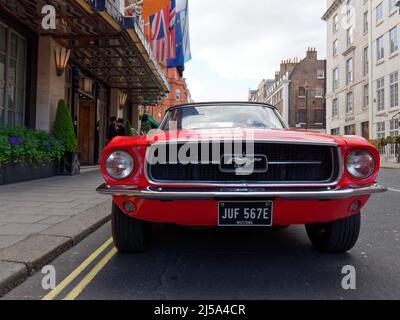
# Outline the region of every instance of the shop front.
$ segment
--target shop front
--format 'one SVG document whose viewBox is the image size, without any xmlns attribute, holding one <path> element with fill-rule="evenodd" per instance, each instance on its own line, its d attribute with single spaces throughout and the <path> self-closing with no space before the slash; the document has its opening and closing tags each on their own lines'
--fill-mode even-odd
<svg viewBox="0 0 400 320">
<path fill-rule="evenodd" d="M 97 1 L 85 0 L 74 1 L 50 0 L 0 0 L 0 126 L 25 127 L 43 130 L 52 133 L 59 100 L 65 99 L 72 116 L 82 165 L 93 165 L 98 163 L 100 153 L 107 142 L 107 128 L 112 115 L 130 122 L 135 132 L 140 132 L 139 123 L 139 106 L 144 105 L 155 105 L 169 90 L 169 85 L 162 71 L 153 56 L 141 30 L 133 18 L 123 16 L 110 0 Z M 41 9 L 46 5 L 53 5 L 57 13 L 56 30 L 44 30 L 41 26 L 43 16 Z"/>
</svg>

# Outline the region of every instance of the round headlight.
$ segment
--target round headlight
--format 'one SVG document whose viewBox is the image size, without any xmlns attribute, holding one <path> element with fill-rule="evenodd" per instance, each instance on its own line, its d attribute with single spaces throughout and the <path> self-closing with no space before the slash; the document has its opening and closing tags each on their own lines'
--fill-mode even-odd
<svg viewBox="0 0 400 320">
<path fill-rule="evenodd" d="M 107 158 L 105 162 L 105 169 L 108 175 L 112 178 L 118 180 L 122 180 L 130 176 L 134 170 L 135 162 L 132 156 L 128 152 L 124 151 L 115 151 L 110 154 Z"/>
<path fill-rule="evenodd" d="M 361 150 L 357 150 L 350 153 L 347 158 L 346 163 L 347 170 L 352 177 L 359 179 L 365 179 L 371 176 L 375 169 L 375 161 L 372 155 L 367 151 Z"/>
</svg>

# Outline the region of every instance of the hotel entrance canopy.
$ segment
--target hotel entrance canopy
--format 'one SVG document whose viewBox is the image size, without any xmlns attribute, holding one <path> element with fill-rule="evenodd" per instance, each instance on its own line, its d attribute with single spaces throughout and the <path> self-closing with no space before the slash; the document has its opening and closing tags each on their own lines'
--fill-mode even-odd
<svg viewBox="0 0 400 320">
<path fill-rule="evenodd" d="M 156 60 L 144 35 L 135 18 L 131 17 L 125 17 L 115 5 L 114 0 L 0 0 L 0 9 L 14 17 L 22 24 L 27 26 L 40 36 L 50 36 L 62 46 L 71 50 L 71 58 L 74 63 L 111 87 L 120 89 L 128 94 L 128 101 L 134 104 L 155 105 L 169 92 L 169 84 L 164 74 Z M 41 9 L 47 5 L 52 5 L 56 9 L 57 21 L 56 30 L 46 30 L 42 28 L 42 20 L 44 16 Z"/>
</svg>

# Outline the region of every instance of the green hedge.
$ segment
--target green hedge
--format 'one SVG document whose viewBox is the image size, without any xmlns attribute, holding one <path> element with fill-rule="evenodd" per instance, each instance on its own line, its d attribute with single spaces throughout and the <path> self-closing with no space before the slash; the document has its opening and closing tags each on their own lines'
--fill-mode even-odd
<svg viewBox="0 0 400 320">
<path fill-rule="evenodd" d="M 63 143 L 44 131 L 22 128 L 0 127 L 0 164 L 14 163 L 35 164 L 47 163 L 53 160 L 60 160 L 63 156 L 65 149 Z"/>
</svg>

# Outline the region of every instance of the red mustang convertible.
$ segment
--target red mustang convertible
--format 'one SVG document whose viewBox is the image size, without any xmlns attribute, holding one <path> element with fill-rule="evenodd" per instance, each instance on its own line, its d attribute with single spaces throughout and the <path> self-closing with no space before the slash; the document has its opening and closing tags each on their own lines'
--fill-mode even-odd
<svg viewBox="0 0 400 320">
<path fill-rule="evenodd" d="M 99 193 L 113 195 L 112 227 L 115 245 L 120 252 L 143 252 L 149 247 L 153 223 L 168 223 L 191 226 L 281 228 L 291 225 L 305 225 L 310 240 L 317 249 L 326 252 L 346 252 L 356 244 L 360 229 L 361 210 L 366 204 L 371 194 L 385 192 L 386 188 L 376 182 L 380 164 L 379 151 L 363 138 L 354 136 L 330 136 L 320 133 L 289 130 L 274 107 L 266 104 L 240 103 L 203 103 L 177 106 L 169 109 L 158 130 L 142 137 L 116 137 L 103 151 L 101 163 L 102 173 L 106 183 L 98 188 Z"/>
</svg>

